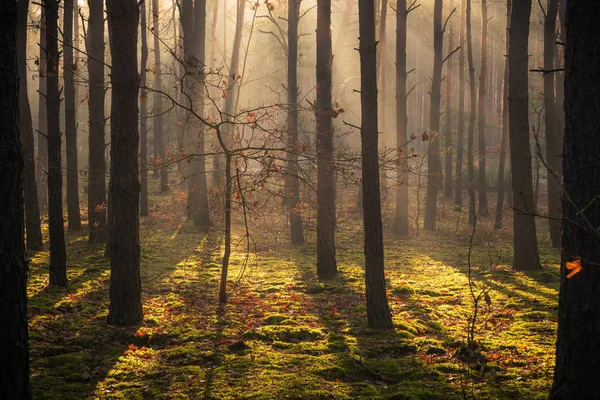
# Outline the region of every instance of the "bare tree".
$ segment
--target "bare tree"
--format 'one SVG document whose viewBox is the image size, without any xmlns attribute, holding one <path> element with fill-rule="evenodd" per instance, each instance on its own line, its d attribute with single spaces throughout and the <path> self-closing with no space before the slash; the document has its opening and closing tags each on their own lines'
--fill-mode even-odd
<svg viewBox="0 0 600 400">
<path fill-rule="evenodd" d="M 486 96 L 487 60 L 488 21 L 487 4 L 487 0 L 481 0 L 481 14 L 482 20 L 481 43 L 481 54 L 479 84 L 478 111 L 478 148 L 479 152 L 478 161 L 478 168 L 479 180 L 478 184 L 479 194 L 479 208 L 478 213 L 480 217 L 485 217 L 489 216 L 487 193 L 486 172 L 486 104 L 485 100 Z"/>
<path fill-rule="evenodd" d="M 112 64 L 111 73 L 112 98 L 111 103 L 111 167 L 109 216 L 110 220 L 109 249 L 111 262 L 109 324 L 114 325 L 131 325 L 139 323 L 142 319 L 139 228 L 139 192 L 138 147 L 139 143 L 138 128 L 138 96 L 140 79 L 137 62 L 137 38 L 139 18 L 139 8 L 136 0 L 107 0 L 108 24 Z"/>
<path fill-rule="evenodd" d="M 514 1 L 512 6 L 509 36 L 510 51 L 509 58 L 509 134 L 512 176 L 513 198 L 514 254 L 513 267 L 518 270 L 536 270 L 541 268 L 539 257 L 534 211 L 532 178 L 531 155 L 529 139 L 528 52 L 528 45 L 531 5 L 531 0 Z"/>
<path fill-rule="evenodd" d="M 19 83 L 17 47 L 17 21 L 21 24 L 15 0 L 8 0 L 0 3 L 0 37 L 4 38 L 0 51 L 0 88 L 0 123 L 2 127 L 0 131 L 0 190 L 2 194 L 0 198 L 0 234 L 3 244 L 0 253 L 0 326 L 0 399 L 31 399 L 27 315 L 27 281 L 28 265 L 25 256 L 24 230 L 23 177 L 24 160 L 21 151 L 19 128 Z M 26 15 L 27 4 L 18 11 L 25 9 Z M 19 38 L 25 33 L 20 32 Z"/>
<path fill-rule="evenodd" d="M 58 0 L 45 0 L 46 20 L 46 68 L 48 72 L 46 94 L 47 124 L 48 166 L 48 204 L 50 251 L 50 285 L 63 286 L 67 284 L 65 239 L 64 232 L 62 197 L 61 135 L 60 130 L 60 97 L 58 85 L 59 58 L 58 43 Z"/>
<path fill-rule="evenodd" d="M 453 73 L 453 64 L 449 61 L 446 65 L 445 88 L 445 106 L 444 110 L 445 116 L 445 126 L 444 130 L 445 146 L 444 152 L 445 156 L 444 195 L 447 197 L 452 197 L 452 185 L 453 181 L 452 160 L 453 155 L 452 144 L 452 114 L 451 110 L 452 102 L 452 91 L 453 87 L 452 83 Z M 450 16 L 448 27 L 449 28 L 448 37 L 448 51 L 449 53 L 453 51 L 454 43 L 454 25 L 453 20 Z M 449 9 L 452 12 L 454 4 L 453 0 L 449 0 Z"/>
<path fill-rule="evenodd" d="M 43 212 L 47 212 L 48 206 L 48 194 L 47 181 L 48 159 L 47 132 L 47 113 L 45 100 L 47 80 L 46 59 L 46 10 L 43 2 L 41 9 L 39 28 L 40 32 L 39 53 L 39 60 L 38 105 L 38 140 L 37 171 L 38 193 L 40 207 Z"/>
<path fill-rule="evenodd" d="M 459 43 L 460 47 L 459 54 L 459 67 L 458 77 L 459 81 L 458 92 L 458 115 L 457 138 L 456 167 L 455 193 L 455 204 L 462 206 L 463 176 L 464 139 L 465 123 L 465 52 L 466 4 L 466 0 L 461 0 L 461 5 Z"/>
<path fill-rule="evenodd" d="M 335 253 L 335 192 L 333 152 L 332 105 L 332 53 L 331 30 L 331 0 L 317 0 L 317 54 L 316 77 L 318 90 L 316 100 L 317 160 L 317 271 L 320 278 L 327 278 L 337 274 L 337 267 Z"/>
<path fill-rule="evenodd" d="M 469 74 L 470 110 L 470 115 L 467 139 L 467 153 L 468 175 L 468 184 L 469 190 L 474 189 L 474 142 L 474 136 L 476 113 L 476 95 L 475 72 L 473 56 L 473 43 L 472 34 L 471 11 L 471 0 L 466 0 L 466 25 L 467 45 L 468 49 L 467 53 Z M 469 224 L 474 224 L 475 217 L 476 213 L 475 208 L 475 200 L 474 196 L 469 196 Z"/>
<path fill-rule="evenodd" d="M 165 163 L 166 157 L 166 149 L 164 137 L 162 103 L 162 96 L 159 94 L 162 89 L 161 54 L 160 38 L 159 15 L 160 12 L 158 4 L 158 0 L 152 0 L 152 18 L 153 24 L 152 28 L 154 41 L 154 45 L 153 49 L 154 53 L 154 87 L 159 91 L 154 93 L 153 102 L 153 129 L 154 151 L 155 159 L 161 163 Z M 168 168 L 164 164 L 160 169 L 160 174 L 161 192 L 168 191 L 169 187 L 168 178 Z"/>
<path fill-rule="evenodd" d="M 359 0 L 359 16 L 361 79 L 361 108 L 362 112 L 361 125 L 363 201 L 364 246 L 365 260 L 365 273 L 368 326 L 372 328 L 389 328 L 393 326 L 389 305 L 387 300 L 384 270 L 383 232 L 382 226 L 379 175 L 378 138 L 377 119 L 377 79 L 374 4 L 373 0 Z"/>
<path fill-rule="evenodd" d="M 24 161 L 23 174 L 23 179 L 27 240 L 27 248 L 30 250 L 40 250 L 42 247 L 42 239 L 40 215 L 40 210 L 36 185 L 35 157 L 33 127 L 31 111 L 27 89 L 27 56 L 26 52 L 27 44 L 27 24 L 29 4 L 29 0 L 20 0 L 18 3 L 18 16 L 17 49 L 19 76 L 19 100 L 20 122 L 20 134 Z"/>
<path fill-rule="evenodd" d="M 149 216 L 148 193 L 148 154 L 147 156 L 148 146 L 147 140 L 148 134 L 148 94 L 147 89 L 141 89 L 140 100 L 140 113 L 139 123 L 140 147 L 140 216 Z M 140 4 L 140 38 L 141 42 L 140 87 L 145 88 L 147 85 L 148 54 L 147 35 L 147 14 L 145 1 Z"/>
</svg>

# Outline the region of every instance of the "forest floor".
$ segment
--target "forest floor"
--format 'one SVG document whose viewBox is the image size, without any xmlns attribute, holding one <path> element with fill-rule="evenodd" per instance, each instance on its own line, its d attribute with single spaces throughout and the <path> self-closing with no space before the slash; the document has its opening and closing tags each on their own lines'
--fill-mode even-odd
<svg viewBox="0 0 600 400">
<path fill-rule="evenodd" d="M 550 248 L 545 221 L 538 222 L 543 272 L 519 273 L 511 269 L 510 217 L 505 218 L 505 231 L 493 232 L 490 219 L 480 220 L 473 242 L 473 272 L 476 294 L 489 287 L 490 303 L 481 300 L 475 335 L 480 348 L 476 355 L 465 350 L 467 322 L 474 309 L 468 283 L 468 254 L 471 231 L 462 215 L 459 230 L 455 231 L 457 214 L 447 203 L 437 233 L 420 232 L 418 237 L 394 238 L 385 220 L 388 297 L 393 314 L 394 331 L 375 331 L 366 328 L 361 217 L 357 210 L 341 213 L 336 236 L 339 273 L 333 280 L 321 281 L 315 276 L 315 227 L 306 228 L 307 246 L 291 247 L 284 225 L 274 218 L 250 225 L 255 242 L 245 270 L 246 248 L 244 240 L 233 251 L 227 305 L 219 307 L 217 297 L 223 241 L 220 226 L 202 234 L 185 221 L 179 193 L 152 196 L 151 216 L 141 219 L 142 273 L 144 320 L 138 327 L 123 328 L 106 325 L 109 295 L 109 263 L 102 245 L 88 245 L 86 232 L 67 232 L 69 287 L 61 288 L 48 287 L 48 251 L 30 254 L 29 306 L 32 383 L 35 399 L 380 399 L 546 399 L 553 374 L 559 270 L 559 252 Z M 235 237 L 240 240 L 245 232 L 241 223 L 234 226 Z"/>
</svg>

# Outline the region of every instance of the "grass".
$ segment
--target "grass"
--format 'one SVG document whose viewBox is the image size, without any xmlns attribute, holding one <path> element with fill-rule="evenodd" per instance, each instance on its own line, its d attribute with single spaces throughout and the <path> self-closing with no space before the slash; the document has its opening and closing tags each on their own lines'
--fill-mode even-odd
<svg viewBox="0 0 600 400">
<path fill-rule="evenodd" d="M 259 247 L 239 280 L 246 255 L 243 244 L 233 250 L 228 305 L 218 306 L 217 293 L 223 242 L 220 229 L 201 233 L 185 222 L 178 194 L 153 195 L 151 217 L 141 220 L 144 323 L 127 329 L 107 326 L 109 264 L 102 245 L 88 245 L 85 232 L 67 233 L 69 286 L 63 289 L 48 287 L 48 251 L 30 254 L 29 308 L 33 390 L 35 399 L 452 399 L 469 398 L 484 399 L 547 398 L 552 378 L 557 309 L 558 253 L 550 248 L 545 232 L 539 233 L 544 271 L 528 274 L 511 271 L 511 240 L 507 233 L 490 230 L 491 220 L 482 221 L 475 242 L 475 281 L 491 286 L 491 305 L 483 307 L 476 333 L 482 356 L 476 360 L 461 357 L 471 305 L 467 284 L 468 226 L 455 233 L 456 215 L 449 204 L 442 208 L 440 231 L 407 238 L 386 237 L 386 274 L 394 331 L 367 330 L 361 230 L 356 213 L 341 214 L 336 236 L 339 273 L 333 280 L 321 281 L 316 277 L 314 227 L 307 227 L 308 245 L 296 249 L 287 242 L 283 223 L 274 235 L 273 221 L 256 223 L 250 228 Z M 235 225 L 235 235 L 240 239 L 243 226 Z"/>
</svg>

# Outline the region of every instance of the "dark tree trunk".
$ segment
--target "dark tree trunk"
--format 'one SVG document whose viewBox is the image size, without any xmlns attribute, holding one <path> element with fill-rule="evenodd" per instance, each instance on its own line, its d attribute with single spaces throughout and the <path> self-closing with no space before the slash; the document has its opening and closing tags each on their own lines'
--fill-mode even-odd
<svg viewBox="0 0 600 400">
<path fill-rule="evenodd" d="M 166 149 L 164 137 L 162 103 L 162 84 L 160 38 L 159 37 L 160 33 L 158 0 L 152 0 L 153 31 L 154 45 L 154 84 L 153 107 L 153 135 L 154 133 L 155 155 L 159 157 L 157 166 L 160 168 L 160 174 L 161 192 L 169 191 L 168 174 L 168 161 L 166 158 Z"/>
<path fill-rule="evenodd" d="M 232 187 L 231 164 L 231 155 L 226 151 L 225 160 L 225 208 L 225 229 L 224 248 L 224 252 L 219 291 L 219 304 L 227 304 L 227 281 L 231 249 L 231 203 Z"/>
<path fill-rule="evenodd" d="M 479 82 L 478 113 L 478 148 L 479 152 L 478 159 L 478 167 L 479 180 L 478 184 L 479 194 L 479 216 L 484 217 L 489 216 L 487 193 L 486 164 L 486 90 L 487 68 L 487 37 L 488 33 L 487 0 L 481 0 L 482 33 L 481 36 L 481 56 Z"/>
<path fill-rule="evenodd" d="M 389 134 L 387 126 L 387 82 L 386 59 L 386 34 L 387 18 L 388 0 L 381 0 L 381 9 L 379 15 L 379 24 L 375 27 L 378 32 L 378 36 L 376 36 L 377 46 L 376 74 L 379 81 L 379 85 L 378 100 L 380 105 L 378 115 L 379 126 L 381 130 L 381 139 L 380 144 L 383 150 L 386 148 Z M 381 178 L 381 182 L 385 190 L 387 186 L 386 182 L 387 178 L 385 170 Z M 375 3 L 379 6 L 379 0 Z"/>
<path fill-rule="evenodd" d="M 46 0 L 45 4 L 46 16 L 46 67 L 48 72 L 47 79 L 46 103 L 47 113 L 48 173 L 48 204 L 50 251 L 50 285 L 63 286 L 67 285 L 66 262 L 66 256 L 62 199 L 61 137 L 60 128 L 60 101 L 58 83 L 59 60 L 58 43 L 58 0 Z"/>
<path fill-rule="evenodd" d="M 380 193 L 379 172 L 377 114 L 377 77 L 374 2 L 370 0 L 359 0 L 359 14 L 361 81 L 361 108 L 362 112 L 361 125 L 363 202 L 364 244 L 366 293 L 368 328 L 389 328 L 393 327 L 390 309 L 387 301 L 384 271 L 384 259 Z"/>
<path fill-rule="evenodd" d="M 545 73 L 544 78 L 544 94 L 546 138 L 546 157 L 548 193 L 548 210 L 550 234 L 553 247 L 559 248 L 561 243 L 561 197 L 561 183 L 562 170 L 561 165 L 562 161 L 561 136 L 559 120 L 559 111 L 556 106 L 554 93 L 555 89 L 555 73 Z M 556 44 L 556 22 L 558 10 L 558 0 L 549 0 L 544 25 L 544 70 L 554 70 L 554 59 Z"/>
<path fill-rule="evenodd" d="M 469 74 L 470 110 L 470 116 L 468 129 L 467 146 L 468 181 L 469 195 L 469 224 L 474 224 L 476 213 L 475 207 L 474 184 L 474 135 L 476 115 L 476 97 L 475 70 L 473 56 L 472 26 L 471 21 L 471 0 L 467 0 L 466 7 L 466 23 L 467 45 L 468 49 L 467 53 Z"/>
<path fill-rule="evenodd" d="M 441 181 L 441 176 L 442 168 L 441 164 L 439 131 L 440 119 L 441 87 L 443 35 L 442 20 L 442 0 L 435 0 L 434 7 L 434 52 L 433 71 L 431 92 L 430 125 L 430 134 L 428 152 L 428 172 L 427 183 L 426 204 L 423 227 L 427 230 L 436 230 L 437 198 L 438 188 Z"/>
<path fill-rule="evenodd" d="M 335 255 L 335 211 L 333 149 L 332 110 L 332 54 L 331 31 L 331 0 L 317 0 L 317 45 L 316 78 L 318 88 L 316 102 L 317 159 L 317 275 L 322 278 L 329 278 L 337 273 L 337 267 Z"/>
<path fill-rule="evenodd" d="M 444 130 L 445 146 L 444 152 L 445 156 L 445 170 L 444 193 L 445 197 L 452 197 L 452 193 L 453 189 L 452 162 L 453 153 L 452 148 L 452 115 L 451 111 L 452 101 L 452 80 L 453 64 L 449 60 L 446 66 L 445 87 L 445 128 Z M 449 28 L 448 39 L 448 54 L 454 50 L 454 27 L 453 20 L 450 20 L 448 24 Z M 453 0 L 450 0 L 448 9 L 452 12 L 454 5 Z"/>
<path fill-rule="evenodd" d="M 29 372 L 29 359 L 27 309 L 27 282 L 28 266 L 25 256 L 24 229 L 23 178 L 24 161 L 21 151 L 19 132 L 19 83 L 17 45 L 17 21 L 22 22 L 17 10 L 17 2 L 13 0 L 0 2 L 0 37 L 4 38 L 0 51 L 0 125 L 0 168 L 2 172 L 0 176 L 0 211 L 0 237 L 2 241 L 2 251 L 0 251 L 0 326 L 0 399 L 31 399 Z M 27 4 L 20 5 L 24 8 L 26 14 Z M 20 32 L 20 36 L 26 32 Z"/>
<path fill-rule="evenodd" d="M 298 110 L 297 106 L 298 98 L 297 72 L 298 52 L 298 27 L 300 0 L 288 0 L 288 72 L 287 76 L 288 80 L 288 143 L 287 164 L 288 174 L 286 181 L 288 187 L 286 191 L 288 209 L 290 225 L 290 237 L 292 244 L 303 244 L 304 240 L 299 193 L 300 188 L 298 176 L 299 171 L 297 150 L 298 136 Z"/>
<path fill-rule="evenodd" d="M 529 140 L 528 80 L 528 42 L 531 7 L 531 0 L 513 1 L 509 37 L 510 48 L 509 61 L 509 135 L 512 178 L 514 217 L 513 227 L 514 233 L 514 254 L 513 267 L 518 270 L 536 270 L 541 268 L 539 258 L 535 223 L 533 197 L 531 156 Z"/>
<path fill-rule="evenodd" d="M 148 100 L 147 81 L 148 48 L 147 41 L 147 14 L 145 1 L 140 6 L 140 34 L 141 44 L 140 85 L 141 89 L 140 100 L 140 120 L 139 118 L 140 141 L 140 216 L 149 216 L 148 191 L 148 145 L 147 141 L 148 135 Z"/>
<path fill-rule="evenodd" d="M 139 20 L 139 8 L 136 0 L 106 0 L 112 65 L 111 74 L 112 98 L 111 103 L 111 141 L 110 222 L 109 247 L 111 262 L 109 325 L 131 325 L 139 323 L 142 319 L 139 228 L 139 197 L 140 189 L 138 173 L 138 151 L 139 139 L 137 127 L 138 117 L 138 95 L 140 80 L 137 63 L 137 32 Z"/>
<path fill-rule="evenodd" d="M 46 14 L 45 7 L 41 7 L 40 26 L 39 58 L 38 109 L 38 140 L 37 173 L 39 205 L 43 213 L 47 212 L 48 208 L 48 194 L 47 181 L 48 159 L 48 149 L 46 136 L 47 134 L 47 116 L 46 103 L 45 99 L 47 82 L 46 57 Z"/>
<path fill-rule="evenodd" d="M 90 232 L 89 243 L 104 243 L 107 239 L 106 196 L 106 179 L 105 142 L 104 131 L 105 123 L 104 100 L 105 93 L 104 72 L 104 0 L 88 0 L 89 10 L 87 40 L 89 87 L 89 99 L 88 103 L 89 117 L 89 157 L 88 190 L 88 223 Z"/>
<path fill-rule="evenodd" d="M 457 141 L 456 164 L 455 197 L 455 204 L 462 207 L 463 201 L 462 197 L 463 173 L 464 141 L 465 121 L 465 48 L 466 0 L 461 0 L 460 29 L 459 71 L 459 78 L 458 97 L 459 95 L 458 114 Z"/>
<path fill-rule="evenodd" d="M 198 227 L 205 228 L 209 227 L 211 223 L 209 211 L 208 192 L 206 174 L 206 160 L 203 154 L 205 151 L 205 128 L 202 124 L 198 130 L 197 139 L 194 146 L 195 152 L 199 154 L 192 159 L 192 175 L 191 180 L 194 190 L 190 192 L 188 198 L 191 199 L 191 203 L 194 225 Z M 206 21 L 206 0 L 196 0 L 194 7 L 194 36 L 193 41 L 195 49 L 195 57 L 197 61 L 197 69 L 203 78 L 205 69 Z M 204 99 L 205 95 L 203 82 L 199 84 L 195 94 L 197 102 L 197 111 L 199 115 L 204 115 Z"/>
<path fill-rule="evenodd" d="M 508 57 L 506 57 L 504 64 L 503 96 L 502 103 L 502 133 L 499 157 L 498 186 L 498 191 L 496 212 L 495 219 L 495 229 L 497 230 L 502 228 L 502 224 L 504 204 L 504 193 L 508 183 L 505 178 L 506 151 L 508 143 L 508 132 L 509 128 L 508 123 L 508 96 L 509 72 Z M 512 0 L 507 0 L 507 22 L 506 26 L 510 28 L 510 19 L 512 3 Z M 509 31 L 507 28 L 506 32 L 506 49 L 505 54 L 509 55 Z"/>
<path fill-rule="evenodd" d="M 81 226 L 81 222 L 79 204 L 78 172 L 77 147 L 76 105 L 75 92 L 74 71 L 76 67 L 74 64 L 73 49 L 73 34 L 74 0 L 64 0 L 64 11 L 63 32 L 64 44 L 63 48 L 64 58 L 64 97 L 66 153 L 67 181 L 67 203 L 68 227 L 70 231 L 80 230 Z"/>
<path fill-rule="evenodd" d="M 38 194 L 36 186 L 34 140 L 32 118 L 27 89 L 27 78 L 28 72 L 26 59 L 28 14 L 29 0 L 20 0 L 18 3 L 18 18 L 17 51 L 19 75 L 19 98 L 20 120 L 20 134 L 24 161 L 23 176 L 24 198 L 25 204 L 27 249 L 31 250 L 39 250 L 43 247 L 42 238 Z"/>
<path fill-rule="evenodd" d="M 406 71 L 407 11 L 406 6 L 406 0 L 398 0 L 396 12 L 396 119 L 396 145 L 398 149 L 398 159 L 396 200 L 396 204 L 394 224 L 394 232 L 399 235 L 408 235 L 409 228 L 408 215 L 408 207 L 409 203 L 408 192 L 408 146 L 407 123 L 408 125 L 407 108 Z"/>
<path fill-rule="evenodd" d="M 600 170 L 598 161 L 600 114 L 600 72 L 598 68 L 600 61 L 600 32 L 598 28 L 598 16 L 600 12 L 600 2 L 592 0 L 567 2 L 566 18 L 567 38 L 565 53 L 565 110 L 566 124 L 563 149 L 564 194 L 563 198 L 562 253 L 563 263 L 580 259 L 582 271 L 568 279 L 566 268 L 561 267 L 561 278 L 558 317 L 558 335 L 556 349 L 556 364 L 551 398 L 556 400 L 587 399 L 599 399 L 598 384 L 600 377 L 600 308 L 599 295 L 600 271 L 597 266 L 600 262 L 598 226 L 600 226 L 600 204 L 597 200 L 597 184 L 600 180 Z"/>
</svg>

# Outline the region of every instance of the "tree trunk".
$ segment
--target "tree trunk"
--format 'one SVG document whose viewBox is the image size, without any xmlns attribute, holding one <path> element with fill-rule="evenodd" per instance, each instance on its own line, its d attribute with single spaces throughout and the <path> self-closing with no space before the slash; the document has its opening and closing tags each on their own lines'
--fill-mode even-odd
<svg viewBox="0 0 600 400">
<path fill-rule="evenodd" d="M 2 194 L 0 198 L 0 236 L 3 241 L 3 248 L 0 252 L 0 326 L 0 399 L 31 399 L 31 393 L 29 375 L 29 357 L 27 311 L 27 284 L 28 264 L 25 258 L 24 229 L 23 178 L 24 160 L 21 151 L 19 132 L 19 66 L 21 54 L 17 55 L 17 24 L 21 25 L 23 8 L 26 16 L 28 5 L 20 1 L 19 16 L 15 0 L 0 2 L 0 37 L 4 38 L 0 51 L 0 67 L 2 71 L 0 75 L 0 150 L 0 190 Z M 24 35 L 25 31 L 20 31 L 19 38 Z"/>
<path fill-rule="evenodd" d="M 141 18 L 140 27 L 141 44 L 140 85 L 141 89 L 140 100 L 140 116 L 139 120 L 140 142 L 140 216 L 149 216 L 148 193 L 148 153 L 147 155 L 148 145 L 147 141 L 148 133 L 148 100 L 147 81 L 148 48 L 147 41 L 147 15 L 145 1 L 140 6 L 140 14 Z"/>
<path fill-rule="evenodd" d="M 299 171 L 297 150 L 298 136 L 298 88 L 297 81 L 298 35 L 298 27 L 300 0 L 288 0 L 288 69 L 287 73 L 288 83 L 288 142 L 287 163 L 288 175 L 286 179 L 287 187 L 286 193 L 287 199 L 287 205 L 290 223 L 290 237 L 292 244 L 300 244 L 304 243 L 300 198 L 299 193 L 300 188 L 298 176 Z"/>
<path fill-rule="evenodd" d="M 398 149 L 397 189 L 396 190 L 396 205 L 394 223 L 394 232 L 399 235 L 403 236 L 408 235 L 409 228 L 408 215 L 409 197 L 408 199 L 408 143 L 407 126 L 408 122 L 407 111 L 406 66 L 407 15 L 406 0 L 398 0 L 396 12 L 396 120 L 396 145 Z"/>
<path fill-rule="evenodd" d="M 436 230 L 437 198 L 438 187 L 441 180 L 441 176 L 442 168 L 441 163 L 439 130 L 441 94 L 442 57 L 443 39 L 442 16 L 442 0 L 435 0 L 434 7 L 434 54 L 431 96 L 430 121 L 430 134 L 428 152 L 428 173 L 427 182 L 426 205 L 424 219 L 424 229 L 429 230 Z"/>
<path fill-rule="evenodd" d="M 509 133 L 512 179 L 514 216 L 513 228 L 514 232 L 514 254 L 513 267 L 518 270 L 537 270 L 541 268 L 539 258 L 535 223 L 533 197 L 531 156 L 529 140 L 528 81 L 528 42 L 531 7 L 531 0 L 513 1 L 509 34 L 510 51 L 509 58 Z"/>
<path fill-rule="evenodd" d="M 67 282 L 66 265 L 66 256 L 63 215 L 62 198 L 61 138 L 60 127 L 60 101 L 58 83 L 59 60 L 58 43 L 58 0 L 46 0 L 45 4 L 46 18 L 46 67 L 48 72 L 46 93 L 47 123 L 48 165 L 48 204 L 50 251 L 50 285 L 61 286 L 66 286 Z"/>
<path fill-rule="evenodd" d="M 452 101 L 452 80 L 453 64 L 449 60 L 446 66 L 445 87 L 445 128 L 444 130 L 445 146 L 444 152 L 445 156 L 445 172 L 444 195 L 447 197 L 452 197 L 452 185 L 453 181 L 452 174 L 452 159 L 453 155 L 452 146 L 452 115 L 451 111 Z M 452 19 L 448 23 L 449 28 L 448 39 L 448 54 L 454 50 L 454 24 Z M 452 12 L 454 5 L 452 0 L 450 0 L 448 10 Z"/>
<path fill-rule="evenodd" d="M 475 207 L 474 186 L 474 134 L 476 114 L 476 98 L 475 75 L 475 70 L 473 58 L 472 23 L 471 22 L 471 0 L 467 0 L 466 7 L 466 23 L 467 45 L 468 49 L 467 53 L 469 74 L 470 94 L 470 115 L 468 131 L 467 144 L 468 181 L 469 195 L 469 224 L 474 225 L 476 213 Z"/>
<path fill-rule="evenodd" d="M 600 124 L 599 97 L 600 72 L 597 67 L 600 62 L 600 32 L 597 25 L 597 17 L 600 13 L 600 3 L 592 0 L 567 2 L 566 20 L 567 36 L 565 51 L 565 110 L 566 124 L 563 149 L 564 153 L 563 162 L 564 182 L 562 238 L 562 263 L 579 259 L 583 270 L 569 279 L 565 276 L 569 271 L 561 267 L 561 278 L 558 317 L 558 335 L 556 349 L 556 363 L 551 398 L 559 400 L 574 399 L 598 399 L 598 383 L 600 379 L 600 307 L 598 290 L 600 281 L 598 242 L 599 238 L 597 229 L 600 224 L 600 204 L 597 200 L 597 189 L 590 190 L 589 183 L 596 184 L 600 181 L 600 170 L 597 160 L 600 138 L 597 133 L 597 128 Z"/>
<path fill-rule="evenodd" d="M 545 73 L 544 78 L 544 94 L 546 138 L 546 165 L 548 170 L 547 174 L 548 208 L 550 235 L 553 247 L 559 248 L 561 243 L 560 235 L 561 231 L 561 188 L 561 164 L 562 160 L 561 137 L 559 121 L 559 112 L 556 106 L 554 93 L 555 89 L 555 73 Z M 554 57 L 556 45 L 556 22 L 558 10 L 558 0 L 549 0 L 544 25 L 544 70 L 551 71 L 554 67 Z"/>
<path fill-rule="evenodd" d="M 361 125 L 363 201 L 364 246 L 367 312 L 368 328 L 393 328 L 390 309 L 387 301 L 384 270 L 384 257 L 379 176 L 377 113 L 377 76 L 374 4 L 372 0 L 359 0 L 359 14 L 361 81 L 361 108 L 362 112 Z"/>
<path fill-rule="evenodd" d="M 89 0 L 88 36 L 87 40 L 89 87 L 89 99 L 88 103 L 89 117 L 89 157 L 88 190 L 88 223 L 90 232 L 89 243 L 102 243 L 106 241 L 107 237 L 106 198 L 106 172 L 104 127 L 105 123 L 104 100 L 105 93 L 104 72 L 104 0 Z"/>
<path fill-rule="evenodd" d="M 27 246 L 28 250 L 41 250 L 43 245 L 42 238 L 38 194 L 36 186 L 35 157 L 33 129 L 31 110 L 29 102 L 27 87 L 27 75 L 28 75 L 26 54 L 27 44 L 27 31 L 29 0 L 20 0 L 18 4 L 17 51 L 19 75 L 19 99 L 20 121 L 20 135 L 24 161 L 23 176 L 23 181 L 25 209 L 25 214 Z"/>
<path fill-rule="evenodd" d="M 231 203 L 232 189 L 231 162 L 231 156 L 229 152 L 226 152 L 225 159 L 225 206 L 225 233 L 224 252 L 219 291 L 219 304 L 227 304 L 227 281 L 231 249 Z"/>
<path fill-rule="evenodd" d="M 337 267 L 335 255 L 335 211 L 333 149 L 332 110 L 332 54 L 331 31 L 331 0 L 317 0 L 317 44 L 316 79 L 318 88 L 316 102 L 317 158 L 317 273 L 320 278 L 329 278 L 337 273 Z"/>
<path fill-rule="evenodd" d="M 158 0 L 152 0 L 153 31 L 154 45 L 154 82 L 153 109 L 153 126 L 154 142 L 157 149 L 155 153 L 158 157 L 158 167 L 160 170 L 161 193 L 169 190 L 168 175 L 168 161 L 166 158 L 166 149 L 164 137 L 162 103 L 162 86 L 161 57 L 160 42 L 159 11 Z"/>
<path fill-rule="evenodd" d="M 505 189 L 508 183 L 505 178 L 505 170 L 506 150 L 508 143 L 508 132 L 509 128 L 508 123 L 508 96 L 509 72 L 508 57 L 505 57 L 504 68 L 503 94 L 502 105 L 502 133 L 499 158 L 498 185 L 498 191 L 496 212 L 495 219 L 495 229 L 498 230 L 502 228 L 502 224 L 504 204 L 504 195 Z M 512 3 L 512 0 L 507 0 L 507 21 L 506 26 L 510 28 L 510 19 Z M 506 31 L 506 55 L 509 55 L 509 28 Z"/>
<path fill-rule="evenodd" d="M 48 211 L 48 192 L 47 183 L 48 161 L 48 151 L 46 135 L 47 135 L 47 118 L 46 101 L 45 101 L 47 81 L 46 58 L 46 14 L 45 7 L 41 7 L 40 26 L 39 60 L 38 105 L 38 146 L 37 169 L 38 194 L 40 207 L 43 213 Z"/>
<path fill-rule="evenodd" d="M 80 230 L 81 226 L 81 222 L 79 205 L 78 180 L 77 139 L 75 86 L 74 80 L 75 76 L 74 72 L 76 68 L 73 56 L 73 34 L 74 0 L 64 0 L 64 7 L 63 35 L 64 41 L 63 49 L 64 57 L 64 66 L 63 71 L 64 75 L 65 125 L 66 152 L 67 162 L 67 203 L 68 227 L 70 231 Z"/>
<path fill-rule="evenodd" d="M 479 183 L 478 181 L 479 197 L 479 216 L 484 217 L 489 216 L 487 193 L 486 166 L 486 93 L 487 67 L 487 40 L 488 33 L 487 0 L 481 0 L 482 33 L 481 36 L 481 56 L 479 82 L 478 115 L 478 148 L 479 152 L 478 163 Z"/>
<path fill-rule="evenodd" d="M 458 94 L 459 98 L 458 111 L 457 143 L 456 162 L 455 198 L 455 204 L 462 207 L 463 201 L 462 197 L 463 173 L 464 139 L 465 123 L 465 48 L 466 0 L 461 0 L 460 29 L 459 71 L 459 85 Z"/>
<path fill-rule="evenodd" d="M 131 325 L 139 323 L 142 319 L 140 268 L 139 218 L 139 195 L 140 189 L 138 173 L 138 145 L 139 138 L 137 129 L 138 113 L 138 95 L 140 80 L 137 64 L 137 32 L 139 20 L 139 8 L 136 0 L 106 0 L 112 64 L 111 75 L 112 94 L 111 109 L 111 144 L 110 215 L 110 253 L 111 263 L 109 325 Z"/>
</svg>

